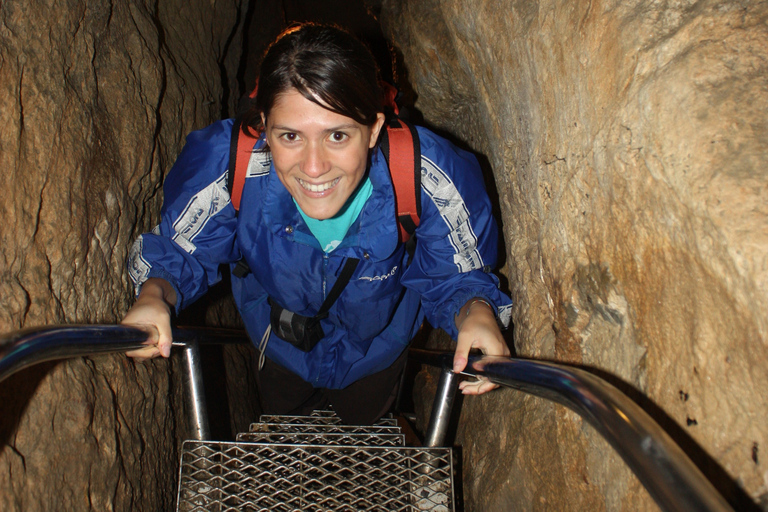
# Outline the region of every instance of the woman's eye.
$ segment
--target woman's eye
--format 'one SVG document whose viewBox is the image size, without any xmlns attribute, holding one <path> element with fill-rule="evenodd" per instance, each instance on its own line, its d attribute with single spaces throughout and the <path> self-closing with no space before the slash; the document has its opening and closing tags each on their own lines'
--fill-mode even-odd
<svg viewBox="0 0 768 512">
<path fill-rule="evenodd" d="M 282 134 L 278 136 L 286 141 L 291 142 L 296 141 L 298 137 L 296 133 L 291 132 L 287 132 Z"/>
<path fill-rule="evenodd" d="M 348 137 L 347 133 L 341 132 L 333 132 L 331 135 L 331 140 L 334 142 L 341 142 L 345 141 Z"/>
</svg>

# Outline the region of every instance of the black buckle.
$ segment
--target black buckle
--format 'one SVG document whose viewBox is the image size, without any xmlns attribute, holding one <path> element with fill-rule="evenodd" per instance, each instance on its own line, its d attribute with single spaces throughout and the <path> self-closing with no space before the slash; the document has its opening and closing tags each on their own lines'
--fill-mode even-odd
<svg viewBox="0 0 768 512">
<path fill-rule="evenodd" d="M 285 341 L 289 342 L 297 348 L 305 352 L 309 352 L 324 337 L 324 333 L 320 324 L 321 317 L 308 317 L 294 313 L 280 306 L 269 297 L 268 301 L 271 307 L 270 316 L 270 323 L 274 334 Z M 327 313 L 322 317 L 327 317 Z"/>
</svg>

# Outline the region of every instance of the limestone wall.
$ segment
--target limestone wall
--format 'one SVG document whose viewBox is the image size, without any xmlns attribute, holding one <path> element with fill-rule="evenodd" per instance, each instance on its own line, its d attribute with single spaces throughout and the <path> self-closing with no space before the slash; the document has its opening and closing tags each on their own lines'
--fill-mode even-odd
<svg viewBox="0 0 768 512">
<path fill-rule="evenodd" d="M 521 0 L 386 0 L 379 3 L 385 30 L 402 52 L 408 79 L 428 124 L 450 133 L 488 158 L 500 198 L 509 284 L 513 298 L 514 344 L 519 356 L 567 362 L 598 370 L 624 390 L 649 397 L 640 400 L 726 493 L 733 480 L 756 501 L 768 491 L 768 253 L 768 9 L 765 2 L 608 0 L 597 1 Z M 596 433 L 566 409 L 509 390 L 467 400 L 458 441 L 463 447 L 467 510 L 642 510 L 655 508 L 645 491 Z"/>
<path fill-rule="evenodd" d="M 186 133 L 219 118 L 236 96 L 234 74 L 238 61 L 247 1 L 198 1 L 29 0 L 0 2 L 0 260 L 0 332 L 53 323 L 118 322 L 130 304 L 132 293 L 124 263 L 133 238 L 158 223 L 162 178 L 182 146 Z M 169 510 L 174 506 L 178 440 L 185 434 L 175 366 L 164 361 L 136 365 L 122 356 L 103 356 L 49 364 L 29 369 L 0 384 L 0 510 Z"/>
</svg>

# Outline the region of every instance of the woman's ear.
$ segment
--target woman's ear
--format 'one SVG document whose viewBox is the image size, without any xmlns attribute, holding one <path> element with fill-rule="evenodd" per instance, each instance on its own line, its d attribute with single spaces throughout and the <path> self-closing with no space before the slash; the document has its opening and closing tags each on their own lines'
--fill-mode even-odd
<svg viewBox="0 0 768 512">
<path fill-rule="evenodd" d="M 383 126 L 385 121 L 385 117 L 384 113 L 380 112 L 377 115 L 377 119 L 371 127 L 371 131 L 369 143 L 369 148 L 374 148 L 378 140 L 379 134 Z"/>
</svg>

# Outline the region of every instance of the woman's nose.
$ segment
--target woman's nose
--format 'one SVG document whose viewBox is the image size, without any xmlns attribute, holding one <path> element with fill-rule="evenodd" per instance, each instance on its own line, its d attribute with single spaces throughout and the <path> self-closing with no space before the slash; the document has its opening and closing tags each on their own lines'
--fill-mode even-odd
<svg viewBox="0 0 768 512">
<path fill-rule="evenodd" d="M 327 158 L 325 150 L 321 144 L 310 144 L 306 147 L 303 162 L 302 172 L 309 177 L 317 177 L 321 176 L 330 170 L 330 163 Z"/>
</svg>

